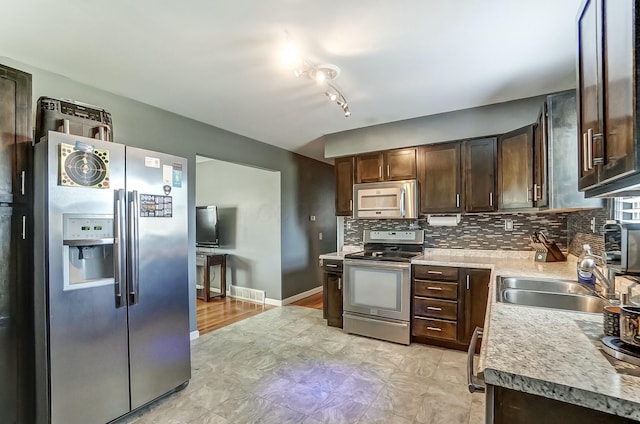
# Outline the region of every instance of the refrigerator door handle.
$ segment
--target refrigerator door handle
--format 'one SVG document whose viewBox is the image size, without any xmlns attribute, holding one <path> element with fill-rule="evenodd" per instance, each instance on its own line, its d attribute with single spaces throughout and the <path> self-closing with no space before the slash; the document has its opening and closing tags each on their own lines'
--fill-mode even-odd
<svg viewBox="0 0 640 424">
<path fill-rule="evenodd" d="M 130 192 L 128 201 L 129 207 L 128 215 L 129 231 L 128 235 L 129 255 L 128 267 L 129 285 L 129 305 L 134 305 L 139 303 L 139 230 L 138 226 L 139 210 L 138 192 L 134 190 L 135 191 Z"/>
<path fill-rule="evenodd" d="M 126 194 L 124 189 L 114 190 L 114 238 L 113 242 L 114 256 L 114 270 L 115 300 L 117 308 L 125 306 L 123 300 L 124 285 L 126 281 L 126 233 L 125 231 L 126 227 L 125 223 L 126 215 Z"/>
</svg>

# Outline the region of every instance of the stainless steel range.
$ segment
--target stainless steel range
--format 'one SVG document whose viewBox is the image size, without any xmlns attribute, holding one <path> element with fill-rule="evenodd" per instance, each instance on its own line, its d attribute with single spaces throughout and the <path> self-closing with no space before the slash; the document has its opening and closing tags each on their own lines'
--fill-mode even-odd
<svg viewBox="0 0 640 424">
<path fill-rule="evenodd" d="M 344 263 L 343 316 L 343 328 L 345 332 L 410 345 L 410 315 L 411 259 L 422 254 L 424 235 L 424 230 L 390 231 L 380 231 L 364 230 L 364 251 L 346 255 Z"/>
</svg>

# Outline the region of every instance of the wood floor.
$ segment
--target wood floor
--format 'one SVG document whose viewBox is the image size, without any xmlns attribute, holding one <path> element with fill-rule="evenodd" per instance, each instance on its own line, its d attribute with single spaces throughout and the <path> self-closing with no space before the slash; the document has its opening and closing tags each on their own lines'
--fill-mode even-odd
<svg viewBox="0 0 640 424">
<path fill-rule="evenodd" d="M 274 308 L 275 306 L 259 304 L 251 302 L 236 299 L 237 298 L 226 297 L 221 299 L 217 298 L 207 302 L 197 299 L 197 328 L 200 335 L 203 335 L 214 330 Z M 294 305 L 318 309 L 322 309 L 322 292 L 292 303 Z"/>
</svg>

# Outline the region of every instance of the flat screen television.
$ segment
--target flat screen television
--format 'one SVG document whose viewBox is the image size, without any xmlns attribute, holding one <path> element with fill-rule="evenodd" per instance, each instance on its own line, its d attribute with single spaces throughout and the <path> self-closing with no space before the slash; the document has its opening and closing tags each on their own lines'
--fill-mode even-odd
<svg viewBox="0 0 640 424">
<path fill-rule="evenodd" d="M 216 206 L 196 206 L 196 245 L 202 247 L 219 247 L 218 215 Z"/>
</svg>

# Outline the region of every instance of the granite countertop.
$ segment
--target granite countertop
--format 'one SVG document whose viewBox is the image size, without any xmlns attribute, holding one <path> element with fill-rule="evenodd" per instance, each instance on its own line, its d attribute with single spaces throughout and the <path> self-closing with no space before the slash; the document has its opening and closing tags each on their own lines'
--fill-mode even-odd
<svg viewBox="0 0 640 424">
<path fill-rule="evenodd" d="M 413 259 L 412 264 L 435 265 L 492 269 L 490 287 L 478 370 L 487 383 L 570 403 L 640 421 L 640 368 L 614 359 L 603 353 L 599 347 L 599 338 L 602 333 L 602 315 L 500 303 L 496 301 L 496 276 L 525 276 L 576 280 L 576 256 L 569 255 L 567 262 L 541 263 L 533 261 L 533 252 L 488 251 L 427 249 L 423 255 Z M 336 252 L 319 256 L 322 259 L 343 259 L 345 252 Z"/>
<path fill-rule="evenodd" d="M 435 251 L 411 261 L 417 264 L 488 268 L 492 270 L 482 346 L 478 368 L 487 383 L 570 403 L 640 421 L 640 368 L 613 359 L 600 350 L 599 338 L 602 333 L 602 315 L 500 303 L 496 301 L 496 276 L 530 276 L 575 280 L 576 257 L 570 255 L 567 262 L 551 263 L 536 263 L 531 257 L 503 254 L 464 251 L 448 252 Z"/>
</svg>

